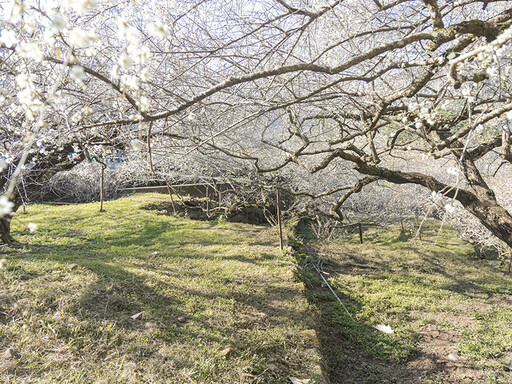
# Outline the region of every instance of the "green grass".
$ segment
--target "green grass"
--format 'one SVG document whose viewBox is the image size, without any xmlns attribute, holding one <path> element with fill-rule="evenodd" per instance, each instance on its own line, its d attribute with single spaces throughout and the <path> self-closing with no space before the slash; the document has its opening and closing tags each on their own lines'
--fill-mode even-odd
<svg viewBox="0 0 512 384">
<path fill-rule="evenodd" d="M 483 260 L 476 258 L 473 249 L 448 228 L 438 234 L 438 222 L 427 222 L 421 242 L 399 227 L 365 228 L 365 243 L 360 245 L 357 232 L 340 241 L 305 240 L 311 255 L 305 255 L 305 248 L 297 241 L 294 256 L 279 251 L 277 233 L 274 228 L 219 221 L 201 222 L 167 215 L 146 208 L 162 206 L 167 196 L 146 193 L 106 203 L 106 212 L 100 213 L 98 203 L 64 206 L 34 205 L 13 220 L 13 232 L 20 246 L 0 248 L 0 258 L 8 259 L 0 276 L 0 383 L 288 383 L 291 376 L 322 383 L 321 365 L 332 383 L 512 383 L 512 279 Z M 323 274 L 347 308 L 349 316 L 322 282 L 310 261 L 322 259 Z M 390 325 L 394 334 L 384 334 L 374 328 L 378 324 Z M 29 222 L 38 224 L 38 230 L 31 234 L 27 228 Z M 446 359 L 450 352 L 462 358 L 456 363 Z"/>
<path fill-rule="evenodd" d="M 472 247 L 458 239 L 452 230 L 444 229 L 439 235 L 437 222 L 429 222 L 423 230 L 422 241 L 414 240 L 397 226 L 365 230 L 365 243 L 361 245 L 357 233 L 342 241 L 308 240 L 309 256 L 300 242 L 296 246 L 299 260 L 305 262 L 321 258 L 327 280 L 344 303 L 354 320 L 348 315 L 321 281 L 316 271 L 308 264 L 302 275 L 307 287 L 307 295 L 311 303 L 317 306 L 321 315 L 318 328 L 322 352 L 329 377 L 336 383 L 512 383 L 512 302 L 510 298 L 512 279 L 486 261 L 476 258 Z M 390 325 L 394 334 L 382 333 L 373 328 L 378 324 Z M 453 362 L 447 358 L 450 352 L 460 357 L 461 361 Z"/>
<path fill-rule="evenodd" d="M 0 251 L 7 260 L 0 285 L 0 381 L 12 383 L 38 382 L 61 383 L 287 383 L 290 376 L 320 381 L 319 355 L 314 348 L 314 341 L 300 334 L 314 325 L 313 314 L 303 294 L 303 285 L 295 280 L 292 271 L 296 262 L 291 256 L 279 251 L 276 231 L 272 228 L 225 222 L 198 222 L 166 215 L 144 208 L 147 204 L 167 201 L 164 195 L 146 194 L 123 198 L 106 204 L 106 212 L 100 213 L 98 203 L 62 206 L 30 205 L 26 215 L 17 215 L 12 223 L 14 236 L 21 244 L 17 247 L 4 247 Z M 38 226 L 36 233 L 29 233 L 27 226 L 30 221 Z M 16 356 L 6 357 L 7 350 L 13 351 Z"/>
</svg>

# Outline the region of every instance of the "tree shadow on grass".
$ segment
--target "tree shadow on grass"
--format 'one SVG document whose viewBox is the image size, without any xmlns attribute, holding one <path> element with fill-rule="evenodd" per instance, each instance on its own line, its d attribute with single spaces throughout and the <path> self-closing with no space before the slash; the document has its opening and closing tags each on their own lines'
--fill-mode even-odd
<svg viewBox="0 0 512 384">
<path fill-rule="evenodd" d="M 443 355 L 431 353 L 424 349 L 416 349 L 415 345 L 420 341 L 423 334 L 411 333 L 402 340 L 413 340 L 411 344 L 400 345 L 399 339 L 387 334 L 381 333 L 371 327 L 351 318 L 325 285 L 314 268 L 303 270 L 300 277 L 306 286 L 306 295 L 310 303 L 319 309 L 319 318 L 317 330 L 325 368 L 331 383 L 388 383 L 409 384 L 426 382 L 443 378 L 451 382 L 466 382 L 463 377 L 464 373 L 473 374 L 472 368 L 461 363 L 452 363 L 446 359 L 447 352 Z M 432 282 L 422 280 L 418 275 L 418 266 L 426 277 L 431 270 L 444 277 L 449 282 L 439 286 L 440 290 L 455 292 L 467 298 L 479 297 L 486 292 L 485 281 L 481 279 L 465 279 L 434 258 L 425 255 L 424 265 L 403 268 L 399 265 L 391 265 L 352 254 L 345 254 L 341 259 L 326 259 L 323 266 L 328 269 L 330 278 L 345 275 L 363 275 L 365 280 L 385 280 L 391 278 L 406 282 L 414 282 L 415 288 L 432 290 Z M 368 305 L 364 300 L 364 295 L 345 287 L 334 287 L 336 293 L 352 315 L 363 313 Z M 299 264 L 305 264 L 300 254 L 302 250 L 298 244 L 296 247 Z M 407 322 L 408 313 L 400 313 L 401 320 Z M 401 330 L 402 333 L 414 331 Z M 468 263 L 472 262 L 468 260 L 462 263 Z"/>
<path fill-rule="evenodd" d="M 282 377 L 306 368 L 297 350 L 296 357 L 289 357 L 290 350 L 268 340 L 256 343 L 251 341 L 252 329 L 256 330 L 255 335 L 268 332 L 270 337 L 275 327 L 282 338 L 291 325 L 305 327 L 304 308 L 298 309 L 295 303 L 302 298 L 299 290 L 281 286 L 280 281 L 269 277 L 252 276 L 244 272 L 259 267 L 267 271 L 269 259 L 268 255 L 257 258 L 238 253 L 225 255 L 219 252 L 212 257 L 207 248 L 180 254 L 159 254 L 153 257 L 151 251 L 161 239 L 161 233 L 173 224 L 156 222 L 144 224 L 138 232 L 127 232 L 125 238 L 117 239 L 101 234 L 80 237 L 77 245 L 26 245 L 25 251 L 14 256 L 13 260 L 42 260 L 62 264 L 63 276 L 79 279 L 84 275 L 84 285 L 73 288 L 73 300 L 58 308 L 63 291 L 51 289 L 52 284 L 58 285 L 58 279 L 51 277 L 46 282 L 53 306 L 45 308 L 44 315 L 52 318 L 57 309 L 65 314 L 67 321 L 52 321 L 55 336 L 65 343 L 71 342 L 76 353 L 88 353 L 90 358 L 102 361 L 110 355 L 113 349 L 129 356 L 158 358 L 162 346 L 181 344 L 200 349 L 206 344 L 212 348 L 210 354 L 214 356 L 218 348 L 229 343 L 235 344 L 235 356 L 254 356 L 271 361 L 275 368 L 257 373 L 273 382 L 276 368 Z M 218 268 L 217 261 L 224 263 L 239 263 L 241 273 L 229 278 L 206 274 L 204 268 L 186 270 L 185 260 L 196 260 L 195 265 L 203 265 L 211 259 L 213 268 Z M 220 236 L 201 236 L 182 241 L 192 245 L 208 238 L 212 245 L 237 246 L 237 241 Z M 225 306 L 227 313 L 208 316 L 208 311 L 216 306 Z M 213 227 L 215 223 L 193 230 L 196 234 Z M 139 249 L 137 253 L 129 248 L 135 244 Z M 147 257 L 139 248 L 149 249 Z M 177 225 L 176 231 L 188 229 Z M 180 247 L 180 239 L 174 245 Z M 179 275 L 184 277 L 182 285 Z M 218 293 L 215 287 L 222 287 Z M 300 339 L 292 342 L 300 344 Z"/>
<path fill-rule="evenodd" d="M 390 335 L 382 333 L 350 317 L 322 283 L 318 276 L 314 275 L 315 271 L 306 278 L 306 294 L 308 301 L 319 309 L 319 319 L 316 327 L 319 341 L 320 352 L 323 358 L 324 367 L 330 382 L 338 384 L 356 384 L 385 383 L 415 384 L 420 383 L 424 372 L 413 369 L 409 369 L 402 365 L 389 360 L 386 356 L 390 354 L 392 350 L 402 349 L 401 353 L 411 358 L 415 355 L 404 345 L 397 345 L 397 341 Z M 352 315 L 362 310 L 362 303 L 352 296 L 336 290 L 338 296 Z"/>
</svg>

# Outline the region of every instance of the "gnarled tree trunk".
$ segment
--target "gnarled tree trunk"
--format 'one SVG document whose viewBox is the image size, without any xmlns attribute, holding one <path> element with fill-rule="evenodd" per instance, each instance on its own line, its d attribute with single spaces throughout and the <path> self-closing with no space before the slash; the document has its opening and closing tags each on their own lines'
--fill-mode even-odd
<svg viewBox="0 0 512 384">
<path fill-rule="evenodd" d="M 7 216 L 0 218 L 0 240 L 2 244 L 10 244 L 14 242 L 15 242 L 15 240 L 13 236 L 12 236 L 10 232 L 11 217 L 12 216 L 8 215 Z"/>
<path fill-rule="evenodd" d="M 76 165 L 80 163 L 84 158 L 83 152 L 78 153 L 74 156 L 68 156 L 74 152 L 74 143 L 69 143 L 64 145 L 47 148 L 49 154 L 43 155 L 38 152 L 34 152 L 27 157 L 26 162 L 35 165 L 29 169 L 23 170 L 23 186 L 19 188 L 15 188 L 13 194 L 10 198 L 14 205 L 12 212 L 15 212 L 21 206 L 23 201 L 19 191 L 21 189 L 23 193 L 28 199 L 35 194 L 43 183 L 48 182 L 50 178 L 59 172 L 71 169 Z M 16 241 L 11 234 L 11 225 L 12 214 L 0 218 L 0 242 L 4 244 L 10 244 Z M 1 175 L 4 181 L 2 186 L 5 192 L 11 182 L 12 169 L 6 168 Z M 20 162 L 18 158 L 17 161 L 12 162 L 13 167 Z M 12 181 L 18 184 L 19 180 Z"/>
</svg>

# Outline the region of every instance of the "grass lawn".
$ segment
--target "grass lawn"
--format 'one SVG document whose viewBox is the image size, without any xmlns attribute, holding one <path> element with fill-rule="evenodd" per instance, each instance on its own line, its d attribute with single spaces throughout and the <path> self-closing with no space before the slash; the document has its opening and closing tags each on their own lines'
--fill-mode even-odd
<svg viewBox="0 0 512 384">
<path fill-rule="evenodd" d="M 431 222 L 424 228 L 421 241 L 412 239 L 410 234 L 395 227 L 383 229 L 365 229 L 365 244 L 359 244 L 359 235 L 340 241 L 301 240 L 295 247 L 306 268 L 303 275 L 309 301 L 318 307 L 321 315 L 317 326 L 325 368 L 332 383 L 427 383 L 512 383 L 512 279 L 504 273 L 505 267 L 496 268 L 495 263 L 477 258 L 471 246 L 458 239 L 453 231 L 444 228 L 437 242 L 439 223 Z M 348 309 L 349 315 L 329 291 L 313 267 L 314 263 L 325 272 L 324 276 Z M 373 328 L 379 324 L 390 326 L 394 333 L 382 333 Z"/>
<path fill-rule="evenodd" d="M 33 205 L 13 220 L 13 232 L 20 246 L 0 248 L 0 257 L 7 260 L 0 276 L 0 383 L 291 383 L 290 376 L 303 380 L 295 383 L 325 383 L 324 377 L 333 384 L 385 384 L 512 383 L 512 279 L 492 262 L 476 258 L 473 249 L 448 228 L 438 234 L 439 223 L 428 222 L 419 241 L 397 227 L 365 229 L 365 244 L 359 244 L 358 234 L 335 242 L 310 238 L 294 239 L 294 254 L 279 252 L 276 228 L 218 221 L 196 221 L 164 214 L 168 196 L 144 193 L 106 203 L 107 212 L 99 213 L 97 203 L 65 206 Z M 346 307 L 347 313 L 318 275 L 315 264 Z M 383 333 L 374 328 L 380 324 L 389 326 L 394 333 Z M 38 230 L 30 234 L 27 223 L 37 223 Z"/>
<path fill-rule="evenodd" d="M 21 246 L 0 248 L 0 258 L 7 259 L 0 282 L 0 383 L 290 383 L 289 377 L 311 379 L 311 383 L 320 383 L 320 356 L 315 347 L 314 314 L 305 297 L 302 283 L 296 281 L 293 272 L 295 261 L 290 255 L 279 251 L 277 235 L 274 228 L 218 221 L 200 222 L 166 215 L 143 207 L 168 200 L 165 195 L 145 194 L 123 198 L 106 204 L 106 212 L 98 213 L 99 203 L 66 206 L 30 205 L 25 215 L 18 215 L 12 222 L 14 235 Z M 27 227 L 29 222 L 38 224 L 37 232 L 29 233 Z"/>
</svg>

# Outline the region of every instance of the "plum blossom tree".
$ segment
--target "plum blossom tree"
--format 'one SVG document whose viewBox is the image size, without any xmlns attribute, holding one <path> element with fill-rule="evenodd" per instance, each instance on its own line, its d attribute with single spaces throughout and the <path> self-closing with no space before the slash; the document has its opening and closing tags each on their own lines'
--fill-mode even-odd
<svg viewBox="0 0 512 384">
<path fill-rule="evenodd" d="M 378 181 L 421 185 L 444 199 L 448 215 L 459 203 L 498 238 L 512 246 L 512 216 L 489 183 L 494 177 L 505 177 L 511 171 L 510 124 L 512 112 L 510 49 L 512 34 L 512 9 L 506 0 L 387 0 L 362 2 L 353 0 L 325 0 L 312 3 L 306 0 L 244 1 L 223 0 L 170 2 L 72 1 L 63 7 L 56 3 L 15 0 L 4 11 L 4 22 L 0 37 L 2 56 L 0 69 L 5 90 L 1 106 L 6 122 L 4 141 L 6 163 L 20 158 L 18 169 L 8 179 L 6 192 L 13 192 L 29 153 L 39 152 L 54 141 L 60 145 L 75 142 L 81 149 L 97 145 L 119 145 L 137 139 L 149 150 L 155 140 L 166 138 L 179 145 L 166 148 L 171 152 L 208 148 L 253 164 L 258 171 L 267 172 L 300 166 L 313 173 L 323 172 L 331 182 L 313 195 L 335 195 L 338 199 L 332 210 L 342 217 L 342 204 L 353 194 Z M 500 154 L 489 167 L 489 155 Z M 14 147 L 20 155 L 12 156 Z"/>
</svg>

